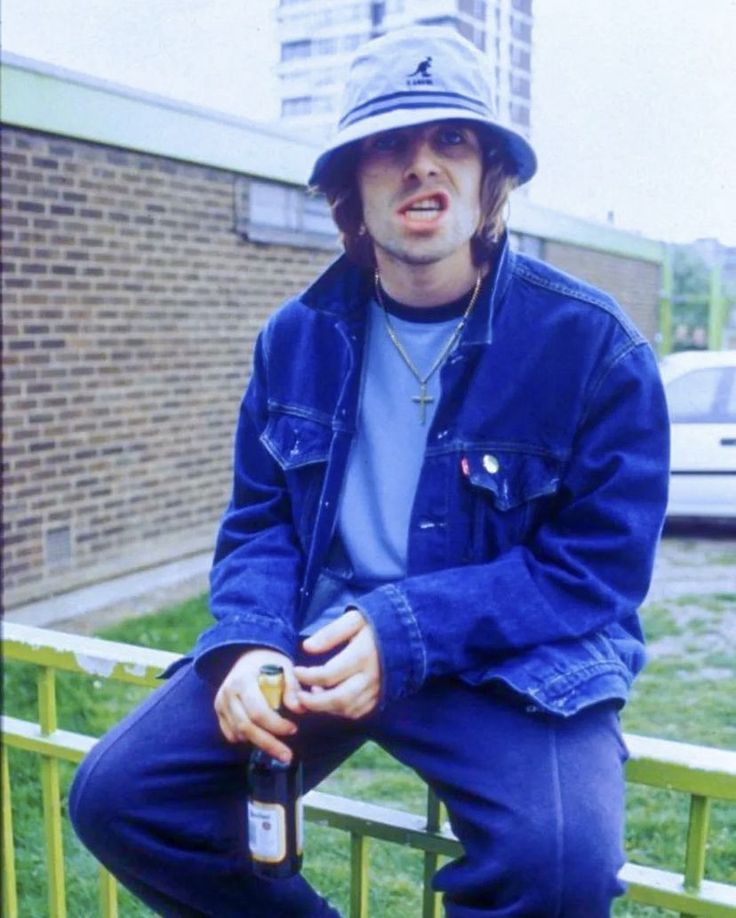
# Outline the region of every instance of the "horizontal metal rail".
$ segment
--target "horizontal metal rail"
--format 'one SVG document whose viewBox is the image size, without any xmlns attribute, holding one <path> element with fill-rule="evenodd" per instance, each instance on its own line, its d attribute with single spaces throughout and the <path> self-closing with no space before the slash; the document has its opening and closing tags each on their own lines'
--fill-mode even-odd
<svg viewBox="0 0 736 918">
<path fill-rule="evenodd" d="M 13 624 L 4 625 L 2 637 L 3 658 L 33 664 L 39 669 L 39 722 L 2 716 L 3 760 L 3 915 L 14 918 L 23 913 L 17 899 L 11 797 L 11 782 L 5 746 L 36 754 L 41 762 L 46 856 L 49 882 L 49 912 L 55 918 L 66 915 L 60 811 L 61 793 L 57 769 L 59 760 L 79 763 L 97 739 L 60 728 L 56 722 L 54 674 L 58 671 L 82 673 L 101 679 L 154 687 L 161 671 L 179 658 L 177 654 Z M 631 754 L 627 767 L 627 782 L 669 789 L 689 796 L 691 803 L 683 874 L 658 867 L 627 863 L 620 876 L 628 884 L 627 897 L 634 901 L 702 918 L 736 918 L 736 886 L 704 878 L 711 800 L 736 801 L 736 752 L 628 734 L 625 738 Z M 350 837 L 351 889 L 351 918 L 366 918 L 368 911 L 368 840 L 372 838 L 408 846 L 425 854 L 423 918 L 437 918 L 440 902 L 428 884 L 439 857 L 457 857 L 463 853 L 459 842 L 448 828 L 440 824 L 438 800 L 429 794 L 427 817 L 314 791 L 305 797 L 305 815 L 309 821 L 346 831 Z M 116 884 L 109 874 L 101 870 L 100 915 L 111 918 L 117 914 Z"/>
</svg>

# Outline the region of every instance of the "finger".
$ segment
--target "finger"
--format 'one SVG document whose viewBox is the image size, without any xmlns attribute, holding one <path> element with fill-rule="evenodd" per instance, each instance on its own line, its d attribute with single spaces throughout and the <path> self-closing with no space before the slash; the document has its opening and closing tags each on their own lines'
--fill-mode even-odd
<svg viewBox="0 0 736 918">
<path fill-rule="evenodd" d="M 305 711 L 299 700 L 300 684 L 292 668 L 290 666 L 287 672 L 285 671 L 286 682 L 283 700 L 284 707 L 293 713 L 300 714 Z"/>
<path fill-rule="evenodd" d="M 322 686 L 331 687 L 359 672 L 364 672 L 372 667 L 374 662 L 375 650 L 370 629 L 364 627 L 339 653 L 322 665 L 313 667 L 295 667 L 295 674 L 301 684 L 312 686 Z"/>
<path fill-rule="evenodd" d="M 295 672 L 300 684 L 308 686 L 319 686 L 327 688 L 333 687 L 361 671 L 362 656 L 350 645 L 326 663 L 315 667 L 295 667 Z"/>
<path fill-rule="evenodd" d="M 259 728 L 280 736 L 291 736 L 297 732 L 297 725 L 269 707 L 261 698 L 258 701 L 245 706 L 246 713 L 250 722 Z"/>
<path fill-rule="evenodd" d="M 217 713 L 219 727 L 225 738 L 230 743 L 236 743 L 238 740 L 224 717 Z"/>
<path fill-rule="evenodd" d="M 365 626 L 365 620 L 357 609 L 350 609 L 338 618 L 325 625 L 309 637 L 303 643 L 303 649 L 309 653 L 322 653 L 350 640 Z"/>
<path fill-rule="evenodd" d="M 370 711 L 375 705 L 377 698 L 377 692 L 367 684 L 365 677 L 361 674 L 357 674 L 334 688 L 315 693 L 303 692 L 300 697 L 306 709 L 316 713 L 326 713 L 353 718 L 357 718 Z"/>
<path fill-rule="evenodd" d="M 288 746 L 280 741 L 270 729 L 259 726 L 253 719 L 249 717 L 241 700 L 238 696 L 231 696 L 222 705 L 221 712 L 218 716 L 223 731 L 230 742 L 247 742 L 262 749 L 271 755 L 285 762 L 289 763 L 292 753 Z M 289 735 L 296 731 L 296 727 L 291 722 L 281 719 L 287 728 L 285 732 Z"/>
<path fill-rule="evenodd" d="M 281 742 L 272 734 L 252 724 L 247 738 L 249 742 L 273 757 L 278 759 L 283 762 L 288 764 L 291 760 L 293 754 L 290 748 L 285 744 Z"/>
<path fill-rule="evenodd" d="M 241 693 L 236 690 L 231 689 L 221 693 L 219 700 L 219 712 L 229 724 L 231 730 L 244 739 L 250 739 L 250 725 L 275 735 L 288 736 L 293 735 L 297 730 L 296 725 L 269 707 L 259 690 L 252 693 Z"/>
</svg>

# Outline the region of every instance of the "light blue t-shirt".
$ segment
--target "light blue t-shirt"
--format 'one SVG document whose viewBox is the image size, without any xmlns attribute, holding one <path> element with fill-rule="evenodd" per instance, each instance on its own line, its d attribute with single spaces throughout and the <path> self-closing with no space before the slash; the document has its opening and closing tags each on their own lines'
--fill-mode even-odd
<svg viewBox="0 0 736 918">
<path fill-rule="evenodd" d="M 320 579 L 311 602 L 304 633 L 309 633 L 343 612 L 346 606 L 357 602 L 361 594 L 384 582 L 401 580 L 406 574 L 409 522 L 424 458 L 427 436 L 439 401 L 441 366 L 427 381 L 425 402 L 419 401 L 420 385 L 389 336 L 383 308 L 374 301 L 369 306 L 367 333 L 357 430 L 351 451 L 338 513 L 337 532 L 331 560 Z M 416 309 L 391 302 L 390 323 L 423 379 L 455 331 L 466 304 L 462 300 L 446 306 Z"/>
</svg>

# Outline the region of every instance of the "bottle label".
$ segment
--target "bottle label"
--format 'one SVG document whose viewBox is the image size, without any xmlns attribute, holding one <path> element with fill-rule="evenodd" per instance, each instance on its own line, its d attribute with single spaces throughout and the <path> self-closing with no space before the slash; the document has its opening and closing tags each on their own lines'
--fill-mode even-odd
<svg viewBox="0 0 736 918">
<path fill-rule="evenodd" d="M 251 800 L 248 804 L 248 818 L 249 846 L 251 854 L 254 860 L 267 863 L 277 863 L 284 860 L 286 856 L 286 822 L 284 806 L 278 804 Z"/>
<path fill-rule="evenodd" d="M 304 823 L 303 812 L 304 808 L 303 803 L 303 797 L 301 796 L 297 799 L 295 808 L 296 836 L 296 843 L 297 855 L 301 855 L 303 853 L 304 831 Z"/>
</svg>

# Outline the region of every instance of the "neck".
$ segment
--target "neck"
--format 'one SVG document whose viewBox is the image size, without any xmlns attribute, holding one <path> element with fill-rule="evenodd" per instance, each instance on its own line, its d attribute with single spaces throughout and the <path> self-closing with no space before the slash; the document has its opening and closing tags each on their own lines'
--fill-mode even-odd
<svg viewBox="0 0 736 918">
<path fill-rule="evenodd" d="M 472 288 L 478 276 L 479 269 L 474 266 L 468 253 L 464 258 L 454 258 L 426 264 L 406 264 L 377 249 L 376 260 L 383 289 L 394 299 L 404 304 L 420 308 L 441 305 L 457 299 Z"/>
</svg>

